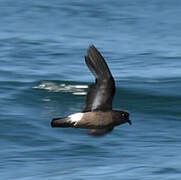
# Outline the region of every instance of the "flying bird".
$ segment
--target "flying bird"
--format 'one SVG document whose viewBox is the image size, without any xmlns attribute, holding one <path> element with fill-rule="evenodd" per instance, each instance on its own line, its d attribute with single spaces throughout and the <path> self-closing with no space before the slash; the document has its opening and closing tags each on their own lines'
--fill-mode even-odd
<svg viewBox="0 0 181 180">
<path fill-rule="evenodd" d="M 90 135 L 100 136 L 112 131 L 114 127 L 122 124 L 127 123 L 131 124 L 131 120 L 129 120 L 129 113 L 124 110 L 112 110 L 112 104 L 113 98 L 115 94 L 115 82 L 113 77 L 103 57 L 100 53 L 95 47 L 94 45 L 91 45 L 88 50 L 87 56 L 85 56 L 85 61 L 89 69 L 95 77 L 95 83 L 91 84 L 89 88 L 87 93 L 85 106 L 82 112 L 75 113 L 63 118 L 53 118 L 51 122 L 51 127 L 56 127 L 69 128 L 67 127 L 90 129 L 89 132 Z"/>
</svg>

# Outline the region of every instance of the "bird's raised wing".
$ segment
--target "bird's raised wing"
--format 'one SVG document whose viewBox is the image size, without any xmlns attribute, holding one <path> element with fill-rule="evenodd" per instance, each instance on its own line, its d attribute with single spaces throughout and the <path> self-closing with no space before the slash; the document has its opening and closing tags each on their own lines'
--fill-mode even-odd
<svg viewBox="0 0 181 180">
<path fill-rule="evenodd" d="M 86 99 L 86 103 L 85 107 L 82 112 L 95 111 L 100 111 L 98 110 L 104 111 L 111 110 L 112 108 L 112 103 L 113 97 L 115 93 L 115 83 L 111 73 L 104 59 L 98 50 L 92 45 L 89 48 L 87 57 L 86 55 L 85 57 L 85 61 L 87 65 L 90 70 L 94 75 L 96 79 L 95 83 L 94 83 L 90 85 Z"/>
</svg>

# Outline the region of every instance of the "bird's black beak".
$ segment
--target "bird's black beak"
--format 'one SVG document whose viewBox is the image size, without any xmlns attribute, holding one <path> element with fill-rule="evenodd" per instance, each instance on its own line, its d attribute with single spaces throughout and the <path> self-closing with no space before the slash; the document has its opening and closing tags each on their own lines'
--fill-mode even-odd
<svg viewBox="0 0 181 180">
<path fill-rule="evenodd" d="M 131 125 L 132 125 L 131 119 L 130 121 L 129 118 L 127 122 Z"/>
</svg>

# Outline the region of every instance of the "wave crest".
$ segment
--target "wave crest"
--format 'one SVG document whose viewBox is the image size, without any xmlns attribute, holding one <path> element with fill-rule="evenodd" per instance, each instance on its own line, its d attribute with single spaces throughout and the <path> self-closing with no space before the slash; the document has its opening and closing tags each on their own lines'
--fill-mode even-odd
<svg viewBox="0 0 181 180">
<path fill-rule="evenodd" d="M 53 92 L 69 92 L 75 95 L 85 95 L 88 93 L 84 90 L 88 88 L 88 85 L 84 85 L 76 84 L 78 85 L 68 84 L 63 83 L 59 84 L 54 82 L 42 82 L 42 83 L 38 85 L 33 87 L 33 88 L 47 90 Z"/>
</svg>

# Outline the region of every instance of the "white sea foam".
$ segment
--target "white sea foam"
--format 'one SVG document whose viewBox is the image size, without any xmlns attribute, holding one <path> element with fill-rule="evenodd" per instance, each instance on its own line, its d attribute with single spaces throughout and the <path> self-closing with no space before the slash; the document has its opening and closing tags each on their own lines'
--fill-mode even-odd
<svg viewBox="0 0 181 180">
<path fill-rule="evenodd" d="M 53 92 L 69 92 L 75 95 L 85 95 L 87 94 L 85 90 L 86 89 L 88 88 L 88 85 L 66 85 L 65 83 L 59 84 L 52 82 L 42 82 L 40 85 L 32 87 L 34 88 L 47 90 Z"/>
</svg>

